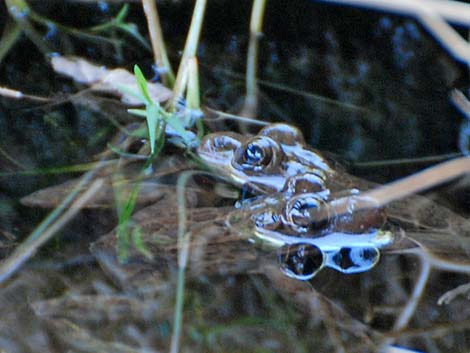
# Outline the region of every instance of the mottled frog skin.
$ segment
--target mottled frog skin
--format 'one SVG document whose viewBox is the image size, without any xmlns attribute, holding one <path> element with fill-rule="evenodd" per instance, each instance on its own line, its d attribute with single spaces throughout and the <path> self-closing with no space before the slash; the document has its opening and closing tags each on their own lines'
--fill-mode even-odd
<svg viewBox="0 0 470 353">
<path fill-rule="evenodd" d="M 263 129 L 255 136 L 249 137 L 231 132 L 220 132 L 207 135 L 202 141 L 197 151 L 198 155 L 212 168 L 218 173 L 228 177 L 240 186 L 248 186 L 256 192 L 263 194 L 282 191 L 286 186 L 287 179 L 296 175 L 309 174 L 321 190 L 328 178 L 334 178 L 335 172 L 326 160 L 316 151 L 307 146 L 301 132 L 296 128 L 286 124 L 271 124 Z"/>
</svg>

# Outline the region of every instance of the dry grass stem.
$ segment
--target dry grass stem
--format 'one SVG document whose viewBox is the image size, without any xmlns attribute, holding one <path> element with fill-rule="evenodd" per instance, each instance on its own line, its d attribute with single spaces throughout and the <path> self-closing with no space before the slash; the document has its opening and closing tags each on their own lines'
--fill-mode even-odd
<svg viewBox="0 0 470 353">
<path fill-rule="evenodd" d="M 206 5 L 207 0 L 197 0 L 194 9 L 189 32 L 187 36 L 183 53 L 178 70 L 173 91 L 173 99 L 171 103 L 171 109 L 175 110 L 177 102 L 181 98 L 186 87 L 188 72 L 188 59 L 197 57 L 196 56 L 197 51 Z"/>
<path fill-rule="evenodd" d="M 468 120 L 470 120 L 470 102 L 466 97 L 460 90 L 455 89 L 451 91 L 450 98 L 451 101 L 459 110 L 466 118 Z"/>
<path fill-rule="evenodd" d="M 147 21 L 151 44 L 154 56 L 155 65 L 157 69 L 164 67 L 162 74 L 162 80 L 163 84 L 170 88 L 173 86 L 175 79 L 167 54 L 164 42 L 164 39 L 160 22 L 156 4 L 154 0 L 142 0 L 142 4 Z"/>
<path fill-rule="evenodd" d="M 414 314 L 419 303 L 420 299 L 423 294 L 427 284 L 431 270 L 431 265 L 424 256 L 421 259 L 421 268 L 418 280 L 413 289 L 413 291 L 407 303 L 396 320 L 394 324 L 393 331 L 399 331 L 407 327 Z M 386 345 L 388 346 L 393 343 L 388 341 L 386 339 Z"/>
<path fill-rule="evenodd" d="M 463 157 L 439 164 L 407 177 L 398 180 L 363 193 L 357 196 L 351 196 L 332 201 L 329 204 L 336 214 L 343 214 L 352 210 L 356 211 L 384 206 L 389 203 L 428 189 L 462 176 L 470 172 L 470 157 Z M 315 218 L 314 213 L 311 218 Z"/>
<path fill-rule="evenodd" d="M 19 99 L 27 99 L 35 101 L 44 102 L 46 102 L 50 100 L 49 98 L 32 95 L 28 95 L 23 93 L 23 92 L 5 87 L 0 86 L 0 96 L 3 96 L 8 98 Z"/>
<path fill-rule="evenodd" d="M 468 299 L 469 298 L 470 290 L 470 283 L 466 283 L 448 291 L 440 297 L 439 298 L 437 302 L 438 305 L 445 305 L 449 304 L 457 297 L 462 295 L 466 295 Z"/>
<path fill-rule="evenodd" d="M 469 4 L 456 1 L 434 0 L 320 0 L 323 2 L 335 3 L 352 6 L 370 8 L 387 12 L 403 15 L 413 16 L 420 11 L 424 9 L 430 9 L 437 14 L 449 22 L 463 26 L 470 26 L 470 8 Z"/>
<path fill-rule="evenodd" d="M 199 77 L 198 61 L 196 57 L 188 58 L 188 76 L 186 100 L 187 102 L 187 108 L 191 110 L 200 110 Z"/>
<path fill-rule="evenodd" d="M 242 122 L 254 125 L 265 126 L 269 125 L 271 123 L 264 121 L 258 120 L 244 116 L 236 115 L 228 113 L 218 110 L 210 108 L 206 106 L 204 109 L 211 113 L 216 114 L 217 114 L 217 118 L 211 118 L 210 121 L 215 121 L 230 120 Z"/>
<path fill-rule="evenodd" d="M 446 22 L 436 13 L 428 9 L 423 9 L 417 15 L 417 19 L 421 22 L 449 53 L 452 56 L 457 60 L 468 65 L 470 58 L 470 44 L 463 38 Z"/>
<path fill-rule="evenodd" d="M 420 0 L 321 0 L 324 2 L 329 2 L 360 7 L 371 8 L 387 12 L 396 13 L 402 15 L 415 17 L 445 48 L 458 61 L 468 64 L 470 59 L 470 44 L 455 31 L 445 20 L 464 26 L 470 26 L 470 5 L 458 2 L 452 1 Z"/>
</svg>

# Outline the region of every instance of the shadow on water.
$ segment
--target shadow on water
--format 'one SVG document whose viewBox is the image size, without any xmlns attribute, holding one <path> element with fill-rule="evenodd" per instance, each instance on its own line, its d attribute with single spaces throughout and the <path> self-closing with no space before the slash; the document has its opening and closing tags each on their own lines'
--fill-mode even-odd
<svg viewBox="0 0 470 353">
<path fill-rule="evenodd" d="M 458 152 L 460 127 L 464 119 L 448 101 L 452 89 L 468 90 L 468 75 L 464 67 L 453 61 L 414 19 L 305 1 L 268 1 L 260 49 L 260 120 L 286 121 L 300 127 L 308 143 L 345 161 L 356 175 L 384 183 L 428 166 L 418 163 L 363 167 L 360 162 L 420 157 Z M 426 260 L 396 249 L 383 252 L 381 262 L 368 273 L 344 275 L 327 268 L 307 283 L 286 278 L 277 268 L 276 253 L 258 249 L 227 232 L 223 217 L 234 201 L 220 196 L 217 181 L 201 178 L 193 181 L 194 195 L 188 195 L 188 204 L 201 207 L 188 210 L 193 238 L 185 302 L 182 351 L 251 352 L 324 352 L 364 352 L 377 350 L 379 344 L 394 338 L 399 345 L 428 352 L 452 352 L 470 347 L 470 311 L 464 287 L 448 304 L 436 304 L 444 293 L 468 282 L 468 273 L 432 270 L 409 324 L 397 330 L 397 319 L 416 294 Z M 134 246 L 128 266 L 117 263 L 114 249 L 115 237 L 100 237 L 113 229 L 116 219 L 113 201 L 106 208 L 84 210 L 10 280 L 0 286 L 0 351 L 11 352 L 93 352 L 104 351 L 129 352 L 167 351 L 170 341 L 176 283 L 175 244 L 177 218 L 174 191 L 160 193 L 159 183 L 170 184 L 176 179 L 173 174 L 151 180 L 150 189 L 164 203 L 142 211 L 135 219 L 155 238 L 145 239 L 155 255 L 150 261 Z M 87 162 L 104 149 L 116 131 L 114 123 L 127 124 L 129 117 L 112 115 L 116 120 L 109 119 L 111 107 L 62 99 L 84 87 L 54 73 L 45 59 L 25 36 L 21 36 L 0 65 L 0 85 L 54 99 L 45 105 L 0 97 L 0 256 L 5 257 L 48 212 L 36 207 L 26 207 L 18 200 L 36 190 L 74 178 L 77 173 L 55 173 L 53 168 Z M 199 53 L 203 103 L 223 111 L 237 113 L 243 105 L 245 58 L 247 49 L 250 3 L 209 2 Z M 444 243 L 441 259 L 468 260 L 468 241 L 462 236 L 470 234 L 470 228 L 464 217 L 469 214 L 468 177 L 425 195 L 452 212 L 436 207 L 423 224 L 414 223 L 420 210 L 418 201 L 408 203 L 406 209 L 392 208 L 393 219 L 407 224 L 418 240 Z M 56 52 L 81 56 L 112 66 L 131 68 L 137 62 L 151 77 L 151 52 L 119 33 L 111 34 L 124 39 L 123 46 L 76 37 L 49 30 L 44 40 Z M 38 13 L 71 26 L 83 27 L 97 24 L 117 11 L 119 6 L 48 2 L 32 2 Z M 159 9 L 172 61 L 177 62 L 184 40 L 193 4 L 164 2 Z M 129 16 L 145 34 L 145 23 L 139 5 L 131 5 Z M 0 6 L 0 23 L 6 23 L 7 13 L 3 2 Z M 456 248 L 465 250 L 458 256 L 446 251 Z M 234 123 L 227 123 L 220 129 L 235 128 Z M 172 160 L 162 167 L 180 165 Z M 402 214 L 414 208 L 415 214 Z M 176 153 L 169 147 L 168 155 Z"/>
</svg>

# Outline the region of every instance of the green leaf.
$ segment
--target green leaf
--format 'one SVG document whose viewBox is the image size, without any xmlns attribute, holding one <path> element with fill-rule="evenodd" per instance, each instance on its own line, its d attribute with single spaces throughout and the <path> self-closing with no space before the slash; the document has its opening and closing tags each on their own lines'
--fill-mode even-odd
<svg viewBox="0 0 470 353">
<path fill-rule="evenodd" d="M 131 114 L 141 117 L 146 118 L 147 116 L 147 111 L 144 109 L 128 109 L 127 111 Z"/>
<path fill-rule="evenodd" d="M 130 237 L 128 224 L 127 222 L 119 225 L 118 225 L 116 233 L 116 240 L 117 254 L 119 262 L 124 263 L 129 259 L 129 253 Z"/>
<path fill-rule="evenodd" d="M 146 106 L 147 118 L 147 123 L 149 136 L 149 140 L 151 149 L 151 154 L 154 154 L 155 150 L 156 132 L 157 127 L 159 118 L 159 109 L 158 111 L 159 106 L 155 104 L 151 104 Z"/>
<path fill-rule="evenodd" d="M 137 84 L 139 88 L 141 93 L 145 99 L 145 103 L 150 105 L 152 102 L 150 95 L 148 91 L 148 85 L 144 75 L 138 65 L 134 65 L 134 72 L 137 82 Z"/>
<path fill-rule="evenodd" d="M 141 227 L 136 227 L 133 231 L 131 235 L 132 242 L 136 249 L 148 259 L 150 260 L 153 258 L 152 254 L 148 248 L 145 244 L 143 240 L 142 230 Z"/>
<path fill-rule="evenodd" d="M 115 18 L 115 21 L 120 22 L 122 22 L 127 15 L 129 7 L 129 5 L 127 4 L 125 4 L 118 13 Z"/>
<path fill-rule="evenodd" d="M 145 39 L 140 33 L 136 24 L 134 23 L 118 23 L 117 28 L 121 30 L 130 36 L 135 38 L 143 46 L 147 49 L 151 50 L 151 48 Z"/>
</svg>

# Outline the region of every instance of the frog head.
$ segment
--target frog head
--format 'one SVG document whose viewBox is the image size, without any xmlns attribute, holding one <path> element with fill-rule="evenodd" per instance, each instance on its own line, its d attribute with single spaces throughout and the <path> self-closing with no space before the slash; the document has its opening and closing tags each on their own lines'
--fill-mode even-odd
<svg viewBox="0 0 470 353">
<path fill-rule="evenodd" d="M 239 186 L 247 186 L 259 193 L 266 193 L 279 192 L 286 188 L 286 183 L 289 178 L 296 175 L 305 174 L 315 175 L 320 184 L 324 184 L 328 178 L 334 174 L 333 170 L 324 158 L 317 152 L 307 146 L 301 132 L 296 128 L 286 124 L 279 123 L 266 126 L 255 136 L 246 136 L 231 132 L 220 132 L 207 135 L 202 141 L 197 151 L 199 156 L 212 168 L 223 176 L 232 180 Z"/>
</svg>

